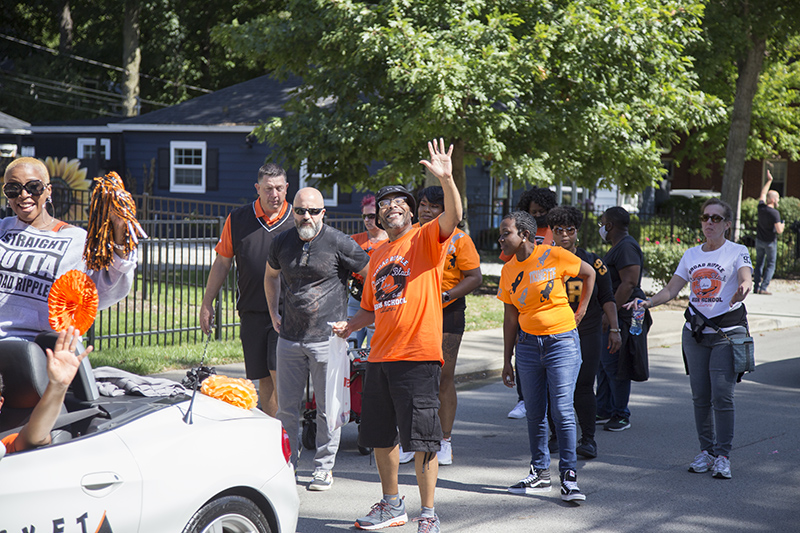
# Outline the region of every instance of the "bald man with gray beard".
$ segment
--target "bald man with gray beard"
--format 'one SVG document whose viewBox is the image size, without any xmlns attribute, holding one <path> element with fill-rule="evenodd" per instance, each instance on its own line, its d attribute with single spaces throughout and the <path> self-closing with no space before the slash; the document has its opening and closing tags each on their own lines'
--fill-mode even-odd
<svg viewBox="0 0 800 533">
<path fill-rule="evenodd" d="M 306 383 L 306 376 L 310 373 L 317 406 L 316 424 L 317 428 L 314 470 L 308 489 L 314 491 L 328 490 L 333 483 L 332 472 L 340 438 L 340 428 L 330 433 L 325 412 L 325 391 L 331 329 L 330 324 L 347 318 L 347 282 L 353 273 L 366 277 L 369 257 L 351 237 L 323 223 L 325 210 L 322 194 L 315 188 L 304 188 L 297 192 L 292 205 L 295 227 L 276 237 L 271 248 L 265 274 L 265 292 L 274 328 L 279 334 L 277 349 L 277 377 L 278 417 L 288 434 L 292 448 L 292 462 L 297 467 L 300 408 Z M 280 288 L 284 288 L 283 315 L 279 311 Z"/>
</svg>

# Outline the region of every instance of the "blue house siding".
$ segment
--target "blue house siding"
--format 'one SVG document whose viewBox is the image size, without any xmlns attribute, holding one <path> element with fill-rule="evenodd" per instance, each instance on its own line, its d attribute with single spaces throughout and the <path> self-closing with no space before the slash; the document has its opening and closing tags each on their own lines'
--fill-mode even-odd
<svg viewBox="0 0 800 533">
<path fill-rule="evenodd" d="M 127 169 L 137 182 L 137 192 L 143 192 L 145 180 L 145 166 L 149 174 L 151 166 L 155 164 L 155 178 L 151 191 L 153 195 L 195 200 L 229 203 L 245 203 L 255 198 L 254 184 L 256 180 L 258 170 L 269 154 L 269 148 L 263 144 L 253 144 L 250 148 L 245 141 L 246 135 L 240 132 L 229 133 L 217 132 L 154 132 L 128 131 L 124 133 Z M 159 149 L 169 149 L 171 141 L 205 141 L 207 150 L 218 150 L 218 190 L 207 190 L 204 194 L 197 193 L 173 192 L 159 185 Z"/>
</svg>

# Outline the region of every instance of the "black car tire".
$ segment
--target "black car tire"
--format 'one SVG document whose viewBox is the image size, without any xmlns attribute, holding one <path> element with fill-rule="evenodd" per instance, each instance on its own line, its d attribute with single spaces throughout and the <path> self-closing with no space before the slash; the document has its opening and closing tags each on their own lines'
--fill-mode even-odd
<svg viewBox="0 0 800 533">
<path fill-rule="evenodd" d="M 215 499 L 206 504 L 195 513 L 184 529 L 183 533 L 204 533 L 211 530 L 209 526 L 216 526 L 223 525 L 226 531 L 237 533 L 272 533 L 267 520 L 257 505 L 245 497 L 234 495 L 230 495 Z"/>
</svg>

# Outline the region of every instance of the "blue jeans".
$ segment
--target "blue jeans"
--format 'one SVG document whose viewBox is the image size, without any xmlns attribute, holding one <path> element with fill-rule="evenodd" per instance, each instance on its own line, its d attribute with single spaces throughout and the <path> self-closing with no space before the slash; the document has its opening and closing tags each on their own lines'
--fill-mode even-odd
<svg viewBox="0 0 800 533">
<path fill-rule="evenodd" d="M 756 265 L 754 271 L 754 286 L 756 291 L 761 290 L 767 290 L 775 271 L 777 252 L 777 240 L 771 242 L 767 242 L 756 239 Z"/>
<path fill-rule="evenodd" d="M 558 441 L 560 459 L 559 468 L 560 472 L 576 468 L 576 424 L 573 406 L 573 400 L 576 382 L 581 363 L 580 341 L 576 330 L 553 335 L 532 335 L 520 330 L 516 347 L 517 379 L 522 383 L 523 395 L 527 412 L 527 422 L 531 455 L 531 465 L 536 469 L 550 469 L 550 456 L 548 446 L 548 393 Z"/>
<path fill-rule="evenodd" d="M 693 401 L 696 428 L 701 449 L 711 454 L 730 457 L 734 432 L 734 389 L 737 377 L 734 371 L 732 349 L 728 341 L 716 333 L 704 334 L 700 343 L 694 340 L 689 329 L 683 327 L 682 345 L 688 368 Z M 735 338 L 746 335 L 743 327 L 727 333 L 729 337 Z"/>
<path fill-rule="evenodd" d="M 610 418 L 615 416 L 629 418 L 630 412 L 628 405 L 631 389 L 631 380 L 616 380 L 620 352 L 610 353 L 607 347 L 609 334 L 607 330 L 602 333 L 599 369 L 597 375 L 597 415 L 603 418 Z"/>
</svg>

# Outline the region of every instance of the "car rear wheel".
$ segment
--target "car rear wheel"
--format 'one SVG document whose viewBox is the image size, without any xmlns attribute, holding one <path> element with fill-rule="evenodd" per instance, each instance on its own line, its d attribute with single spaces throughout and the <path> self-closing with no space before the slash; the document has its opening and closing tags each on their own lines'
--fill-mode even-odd
<svg viewBox="0 0 800 533">
<path fill-rule="evenodd" d="M 267 520 L 259 508 L 250 500 L 244 497 L 232 495 L 218 498 L 208 503 L 196 512 L 185 528 L 183 533 L 272 533 Z"/>
</svg>

